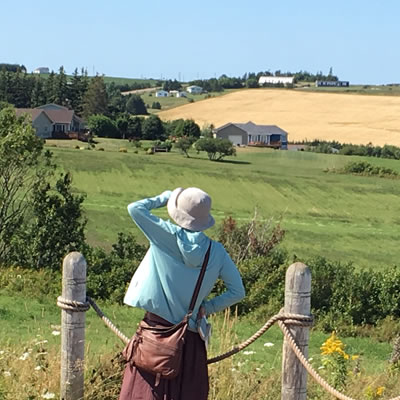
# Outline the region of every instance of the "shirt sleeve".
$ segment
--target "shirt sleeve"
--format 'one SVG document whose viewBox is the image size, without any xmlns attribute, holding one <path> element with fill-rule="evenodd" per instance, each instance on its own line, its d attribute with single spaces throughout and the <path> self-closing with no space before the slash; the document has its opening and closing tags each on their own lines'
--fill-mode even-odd
<svg viewBox="0 0 400 400">
<path fill-rule="evenodd" d="M 128 212 L 134 221 L 150 242 L 161 247 L 168 246 L 176 244 L 175 233 L 171 228 L 171 225 L 159 217 L 152 214 L 150 210 L 160 208 L 166 205 L 172 192 L 170 191 L 166 191 L 157 196 L 137 201 L 128 205 Z"/>
<path fill-rule="evenodd" d="M 227 252 L 225 252 L 224 261 L 221 269 L 220 276 L 224 283 L 226 290 L 224 293 L 212 299 L 206 301 L 202 304 L 205 308 L 207 315 L 215 313 L 224 309 L 240 301 L 245 295 L 245 291 L 239 271 Z"/>
</svg>

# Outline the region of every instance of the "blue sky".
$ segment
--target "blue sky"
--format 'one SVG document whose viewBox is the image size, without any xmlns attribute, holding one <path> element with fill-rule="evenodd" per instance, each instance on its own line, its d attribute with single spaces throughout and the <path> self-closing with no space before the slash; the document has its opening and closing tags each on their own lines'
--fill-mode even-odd
<svg viewBox="0 0 400 400">
<path fill-rule="evenodd" d="M 340 79 L 356 83 L 382 84 L 400 82 L 400 1 L 396 0 L 299 1 L 291 0 L 237 1 L 215 0 L 190 1 L 132 0 L 28 1 L 5 0 L 0 6 L 0 62 L 24 64 L 29 71 L 42 65 L 57 70 L 62 64 L 69 74 L 76 68 L 86 67 L 90 75 L 98 73 L 110 76 L 160 78 L 188 80 L 199 78 L 217 77 L 224 73 L 230 76 L 240 76 L 249 71 L 254 72 L 269 70 L 322 72 L 327 73 L 331 66 Z"/>
</svg>

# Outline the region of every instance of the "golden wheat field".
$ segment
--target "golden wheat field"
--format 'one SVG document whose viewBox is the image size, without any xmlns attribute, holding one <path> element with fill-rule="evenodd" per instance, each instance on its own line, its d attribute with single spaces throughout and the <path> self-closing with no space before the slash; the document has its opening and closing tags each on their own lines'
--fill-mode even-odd
<svg viewBox="0 0 400 400">
<path fill-rule="evenodd" d="M 351 94 L 320 93 L 289 90 L 267 89 L 250 89 L 236 91 L 229 94 L 185 105 L 159 113 L 160 117 L 164 120 L 169 120 L 181 118 L 192 118 L 202 127 L 205 123 L 212 124 L 217 127 L 229 122 L 245 123 L 250 120 L 258 124 L 277 125 L 289 133 L 289 141 L 296 141 L 317 139 L 334 140 L 344 143 L 363 144 L 372 143 L 376 145 L 390 144 L 400 146 L 400 96 L 382 96 Z"/>
</svg>

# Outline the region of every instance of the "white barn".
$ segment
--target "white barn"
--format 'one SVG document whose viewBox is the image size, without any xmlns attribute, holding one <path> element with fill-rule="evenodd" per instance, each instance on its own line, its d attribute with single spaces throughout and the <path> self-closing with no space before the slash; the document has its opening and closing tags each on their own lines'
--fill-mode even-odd
<svg viewBox="0 0 400 400">
<path fill-rule="evenodd" d="M 289 84 L 293 84 L 294 78 L 295 77 L 281 76 L 261 76 L 259 79 L 259 85 L 261 86 L 264 84 L 278 84 L 280 83 L 285 85 Z"/>
</svg>

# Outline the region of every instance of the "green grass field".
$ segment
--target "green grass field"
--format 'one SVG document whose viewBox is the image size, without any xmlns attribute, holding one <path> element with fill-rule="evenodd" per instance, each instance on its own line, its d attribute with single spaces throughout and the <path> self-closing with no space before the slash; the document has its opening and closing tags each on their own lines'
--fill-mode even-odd
<svg viewBox="0 0 400 400">
<path fill-rule="evenodd" d="M 297 85 L 296 90 L 300 90 L 318 92 L 340 93 L 344 94 L 348 93 L 350 94 L 373 95 L 400 96 L 400 84 L 390 85 L 351 85 L 348 87 L 317 87 L 312 83 L 308 83 L 304 82 Z"/>
<path fill-rule="evenodd" d="M 140 149 L 137 155 L 133 146 L 129 142 L 99 139 L 97 146 L 105 148 L 105 152 L 72 149 L 75 145 L 73 141 L 57 142 L 57 146 L 66 146 L 70 148 L 52 148 L 56 163 L 73 173 L 74 184 L 78 191 L 88 194 L 84 205 L 88 219 L 87 233 L 90 242 L 108 247 L 114 242 L 119 231 L 133 231 L 138 235 L 139 241 L 144 241 L 126 211 L 127 204 L 138 199 L 158 194 L 167 189 L 178 187 L 198 186 L 209 192 L 213 199 L 213 213 L 218 224 L 229 215 L 240 221 L 246 221 L 252 218 L 255 208 L 263 218 L 281 218 L 287 233 L 283 243 L 290 253 L 303 260 L 316 255 L 346 262 L 351 261 L 362 267 L 379 267 L 398 263 L 398 251 L 400 216 L 400 180 L 346 175 L 323 172 L 327 168 L 341 168 L 349 161 L 362 158 L 336 155 L 253 149 L 239 149 L 238 155 L 223 162 L 210 162 L 204 154 L 193 154 L 187 158 L 176 152 L 147 155 Z M 368 161 L 400 171 L 400 163 L 394 160 L 368 159 Z M 119 147 L 127 147 L 128 153 L 118 153 Z M 159 215 L 167 218 L 166 209 L 160 209 Z M 216 227 L 208 231 L 211 236 L 215 235 Z"/>
<path fill-rule="evenodd" d="M 146 105 L 148 105 L 148 109 L 149 113 L 157 113 L 166 110 L 181 106 L 189 103 L 189 98 L 195 102 L 207 99 L 211 97 L 215 97 L 223 95 L 228 94 L 235 90 L 229 89 L 221 92 L 212 92 L 205 94 L 187 94 L 187 98 L 178 98 L 173 96 L 165 97 L 155 97 L 155 92 L 151 93 L 152 92 L 141 94 L 141 96 Z M 161 106 L 161 110 L 155 109 L 151 109 L 152 102 L 159 102 Z"/>
<path fill-rule="evenodd" d="M 127 214 L 126 207 L 129 202 L 180 186 L 198 186 L 209 192 L 213 199 L 213 213 L 218 224 L 229 214 L 241 222 L 251 219 L 256 206 L 263 218 L 281 218 L 287 233 L 283 243 L 290 253 L 304 260 L 312 256 L 323 255 L 334 260 L 353 261 L 361 267 L 378 267 L 397 263 L 400 180 L 343 175 L 323 172 L 327 168 L 339 168 L 357 157 L 256 149 L 238 149 L 238 155 L 223 162 L 210 162 L 205 155 L 192 153 L 189 159 L 176 152 L 147 155 L 141 148 L 137 151 L 130 142 L 120 140 L 98 139 L 97 148 L 103 147 L 105 151 L 85 150 L 86 144 L 78 143 L 82 150 L 75 149 L 77 141 L 48 141 L 46 146 L 53 151 L 55 162 L 64 170 L 72 171 L 76 191 L 87 195 L 84 207 L 88 218 L 87 235 L 90 243 L 110 247 L 120 231 L 134 231 L 140 242 L 145 241 Z M 60 336 L 53 333 L 60 331 L 60 311 L 56 305 L 56 296 L 37 295 L 33 297 L 0 289 L 0 399 L 23 398 L 39 398 L 47 391 L 58 394 L 59 380 Z M 234 397 L 240 400 L 278 399 L 282 349 L 282 335 L 276 326 L 243 352 L 210 368 L 212 400 L 232 398 L 232 390 L 236 390 Z M 367 387 L 386 386 L 388 395 L 399 395 L 398 375 L 389 372 L 387 360 L 391 352 L 390 344 L 364 337 L 344 338 L 347 353 L 361 355 L 360 375 L 349 375 L 350 385 L 346 392 L 361 398 Z M 91 390 L 94 371 L 107 367 L 123 345 L 91 310 L 86 315 L 86 386 Z M 221 353 L 254 334 L 271 315 L 265 315 L 264 319 L 251 314 L 238 320 L 233 318 L 224 329 L 222 315 L 213 317 L 214 335 L 209 357 Z M 126 306 L 100 303 L 103 310 L 127 336 L 132 334 L 143 312 Z M 309 356 L 317 369 L 321 366 L 321 345 L 329 335 L 313 330 L 310 339 Z M 400 171 L 400 163 L 394 160 L 368 159 L 368 161 Z M 328 399 L 310 379 L 309 399 Z M 250 396 L 244 389 L 253 385 L 259 388 Z M 166 209 L 160 209 L 156 212 L 167 219 Z M 112 390 L 117 392 L 119 383 L 116 379 Z M 216 227 L 208 231 L 211 236 L 216 235 Z M 124 146 L 128 153 L 118 152 Z M 101 394 L 106 388 L 102 386 L 98 390 Z M 106 369 L 105 377 L 112 372 Z"/>
</svg>

